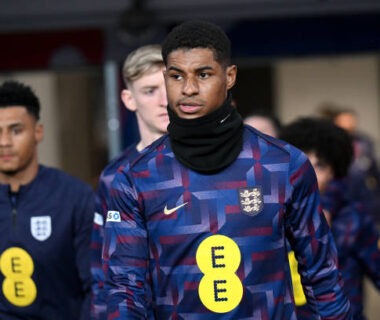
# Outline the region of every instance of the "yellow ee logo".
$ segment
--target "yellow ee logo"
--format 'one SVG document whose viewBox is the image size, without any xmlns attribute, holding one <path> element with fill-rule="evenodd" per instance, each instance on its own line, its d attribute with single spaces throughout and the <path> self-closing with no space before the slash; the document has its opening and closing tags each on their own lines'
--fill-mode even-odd
<svg viewBox="0 0 380 320">
<path fill-rule="evenodd" d="M 0 257 L 0 268 L 5 278 L 2 287 L 3 294 L 9 302 L 18 307 L 26 307 L 33 303 L 36 297 L 37 293 L 36 285 L 35 284 L 31 277 L 34 270 L 34 264 L 30 255 L 23 249 L 17 247 L 13 247 L 4 251 Z"/>
<path fill-rule="evenodd" d="M 199 268 L 204 275 L 200 282 L 198 290 L 199 296 L 203 304 L 210 310 L 217 313 L 225 313 L 234 309 L 241 301 L 243 294 L 243 287 L 241 282 L 236 273 L 241 261 L 241 254 L 238 245 L 231 239 L 222 235 L 213 235 L 202 241 L 197 250 L 196 255 L 196 261 Z"/>
</svg>

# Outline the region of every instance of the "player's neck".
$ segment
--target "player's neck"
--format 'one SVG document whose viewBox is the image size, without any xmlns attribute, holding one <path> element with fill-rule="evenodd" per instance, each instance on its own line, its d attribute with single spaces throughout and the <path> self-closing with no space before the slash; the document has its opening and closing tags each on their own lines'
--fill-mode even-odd
<svg viewBox="0 0 380 320">
<path fill-rule="evenodd" d="M 145 148 L 151 144 L 156 140 L 162 136 L 162 134 L 160 133 L 151 133 L 141 134 L 140 132 L 141 138 L 136 147 L 137 151 L 141 151 Z"/>
<path fill-rule="evenodd" d="M 33 181 L 33 180 L 37 175 L 39 166 L 37 160 L 36 160 L 31 163 L 28 164 L 28 166 L 16 172 L 12 173 L 8 173 L 0 172 L 0 183 L 9 185 L 12 192 L 17 192 L 21 189 L 19 188 L 23 185 L 26 185 Z"/>
</svg>

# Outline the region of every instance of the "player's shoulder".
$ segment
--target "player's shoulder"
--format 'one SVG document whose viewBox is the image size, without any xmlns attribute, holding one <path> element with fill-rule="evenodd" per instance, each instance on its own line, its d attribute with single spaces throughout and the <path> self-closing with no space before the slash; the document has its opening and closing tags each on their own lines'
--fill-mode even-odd
<svg viewBox="0 0 380 320">
<path fill-rule="evenodd" d="M 134 159 L 129 162 L 128 168 L 125 169 L 127 170 L 131 170 L 139 168 L 141 165 L 144 166 L 153 158 L 155 158 L 159 155 L 164 155 L 172 152 L 170 145 L 170 140 L 168 134 L 166 134 L 156 140 L 151 144 L 144 149 L 138 156 L 133 158 Z"/>
<path fill-rule="evenodd" d="M 136 147 L 136 143 L 134 143 L 122 151 L 119 155 L 114 158 L 105 166 L 100 175 L 100 177 L 102 177 L 113 176 L 117 171 L 120 167 L 131 161 L 140 154 L 137 149 Z"/>
<path fill-rule="evenodd" d="M 289 155 L 292 157 L 301 155 L 305 154 L 299 149 L 285 141 L 279 138 L 270 136 L 258 130 L 253 127 L 248 125 L 244 125 L 244 130 L 245 128 L 244 134 L 246 138 L 254 145 L 257 140 L 260 146 L 265 146 L 266 149 L 276 149 L 279 151 Z"/>
<path fill-rule="evenodd" d="M 88 183 L 73 175 L 67 172 L 57 168 L 41 165 L 40 164 L 39 169 L 38 179 L 43 182 L 47 186 L 56 186 L 53 188 L 58 189 L 63 188 L 67 190 L 71 190 L 74 193 L 80 190 L 86 192 L 92 193 L 93 191 L 92 187 Z"/>
</svg>

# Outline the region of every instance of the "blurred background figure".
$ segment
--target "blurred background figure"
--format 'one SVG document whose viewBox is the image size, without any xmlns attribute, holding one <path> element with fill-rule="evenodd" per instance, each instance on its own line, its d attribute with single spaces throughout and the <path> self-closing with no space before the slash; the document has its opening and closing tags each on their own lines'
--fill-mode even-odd
<svg viewBox="0 0 380 320">
<path fill-rule="evenodd" d="M 252 113 L 247 116 L 243 119 L 245 124 L 249 125 L 262 132 L 273 137 L 277 137 L 280 129 L 281 129 L 281 122 L 276 116 L 264 113 L 258 113 L 260 112 L 256 113 Z"/>
<path fill-rule="evenodd" d="M 354 156 L 351 136 L 344 130 L 328 120 L 315 118 L 301 118 L 284 126 L 280 134 L 280 138 L 294 145 L 306 153 L 315 170 L 321 195 L 322 204 L 325 215 L 330 224 L 331 228 L 338 250 L 339 267 L 344 281 L 344 290 L 350 301 L 354 319 L 365 319 L 363 312 L 363 280 L 366 275 L 380 292 L 380 243 L 379 234 L 372 219 L 363 203 L 351 198 L 348 192 L 350 176 L 348 174 L 351 163 Z M 299 319 L 310 319 L 307 303 L 299 307 Z"/>
<path fill-rule="evenodd" d="M 60 170 L 39 164 L 37 149 L 44 136 L 43 126 L 40 120 L 40 104 L 39 99 L 30 87 L 20 82 L 7 81 L 0 85 L 0 262 L 0 282 L 2 286 L 0 292 L 0 319 L 79 320 L 88 320 L 90 315 L 91 278 L 90 273 L 90 243 L 91 229 L 94 212 L 94 201 L 93 192 L 90 186 Z"/>
<path fill-rule="evenodd" d="M 361 201 L 367 205 L 376 222 L 380 222 L 380 172 L 372 139 L 369 136 L 358 130 L 358 115 L 354 110 L 337 106 L 333 104 L 325 104 L 320 107 L 319 112 L 322 117 L 329 119 L 349 133 L 352 138 L 354 153 L 354 159 L 349 170 L 350 181 L 349 188 L 350 197 Z"/>
</svg>

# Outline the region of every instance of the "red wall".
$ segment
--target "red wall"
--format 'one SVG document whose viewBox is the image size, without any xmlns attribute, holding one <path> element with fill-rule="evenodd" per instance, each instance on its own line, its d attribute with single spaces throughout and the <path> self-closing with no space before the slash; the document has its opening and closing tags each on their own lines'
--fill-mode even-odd
<svg viewBox="0 0 380 320">
<path fill-rule="evenodd" d="M 22 33 L 0 33 L 0 71 L 9 70 L 42 69 L 47 69 L 51 67 L 50 63 L 53 56 L 58 50 L 67 47 L 73 47 L 79 52 L 85 61 L 85 65 L 97 65 L 102 63 L 103 59 L 104 46 L 103 31 L 95 29 L 88 30 L 50 31 Z"/>
</svg>

